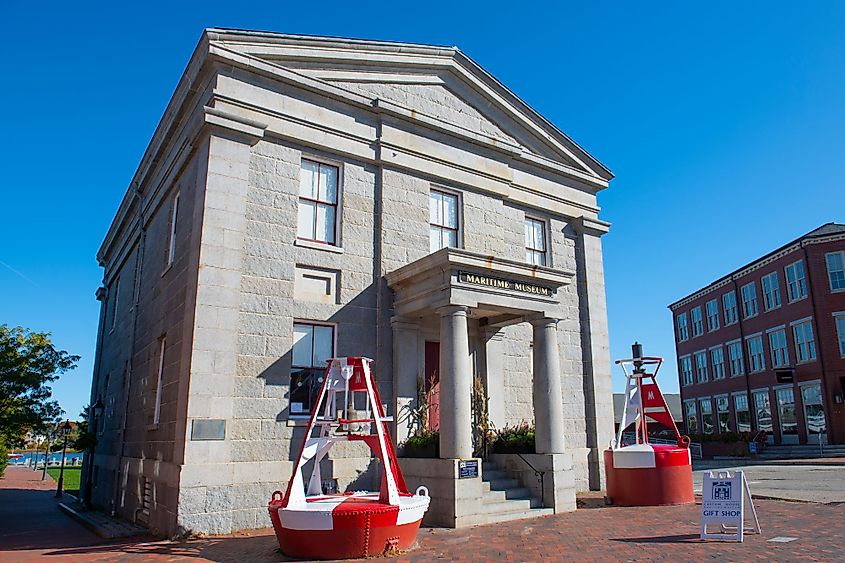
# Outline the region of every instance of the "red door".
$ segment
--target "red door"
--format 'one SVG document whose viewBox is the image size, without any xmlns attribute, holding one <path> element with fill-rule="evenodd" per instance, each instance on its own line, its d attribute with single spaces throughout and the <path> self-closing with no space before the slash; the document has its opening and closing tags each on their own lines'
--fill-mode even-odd
<svg viewBox="0 0 845 563">
<path fill-rule="evenodd" d="M 424 390 L 428 399 L 428 428 L 425 430 L 434 431 L 439 431 L 439 426 L 440 418 L 439 414 L 440 406 L 439 398 L 440 393 L 439 368 L 439 353 L 440 347 L 439 342 L 435 342 L 425 341 L 425 348 L 424 371 Z"/>
</svg>

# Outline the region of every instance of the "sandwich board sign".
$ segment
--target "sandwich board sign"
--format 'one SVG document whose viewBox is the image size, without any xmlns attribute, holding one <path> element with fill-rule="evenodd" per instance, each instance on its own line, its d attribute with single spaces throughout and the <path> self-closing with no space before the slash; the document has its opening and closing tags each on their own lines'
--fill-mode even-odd
<svg viewBox="0 0 845 563">
<path fill-rule="evenodd" d="M 703 473 L 701 524 L 701 539 L 719 539 L 734 540 L 742 542 L 744 533 L 761 533 L 760 526 L 745 476 L 742 470 L 734 471 L 707 471 Z M 746 513 L 750 513 L 752 522 L 749 528 L 745 528 L 745 519 Z M 712 527 L 718 526 L 718 531 L 708 531 L 708 525 Z"/>
</svg>

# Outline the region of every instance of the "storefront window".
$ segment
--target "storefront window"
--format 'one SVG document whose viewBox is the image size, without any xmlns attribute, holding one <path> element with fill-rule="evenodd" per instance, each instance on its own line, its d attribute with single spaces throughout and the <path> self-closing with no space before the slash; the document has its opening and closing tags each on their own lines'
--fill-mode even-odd
<svg viewBox="0 0 845 563">
<path fill-rule="evenodd" d="M 773 432 L 773 427 L 768 390 L 767 391 L 755 392 L 754 397 L 757 425 L 757 429 L 768 432 Z"/>
<path fill-rule="evenodd" d="M 783 389 L 778 389 L 776 392 L 779 414 L 781 431 L 782 435 L 798 435 L 798 427 L 795 409 L 794 393 L 790 387 Z"/>
<path fill-rule="evenodd" d="M 807 385 L 802 388 L 802 398 L 804 406 L 806 424 L 808 434 L 813 435 L 826 433 L 826 425 L 821 393 L 820 385 Z"/>
<path fill-rule="evenodd" d="M 687 433 L 691 435 L 693 434 L 697 434 L 699 430 L 696 412 L 696 408 L 695 401 L 686 401 L 684 404 L 686 417 Z"/>
<path fill-rule="evenodd" d="M 294 343 L 292 353 L 291 388 L 290 395 L 290 415 L 306 415 L 310 413 L 318 396 L 324 377 L 327 361 L 334 356 L 334 327 L 330 325 L 325 325 L 302 323 L 294 323 Z"/>
<path fill-rule="evenodd" d="M 727 433 L 731 432 L 730 423 L 729 401 L 727 396 L 716 397 L 717 416 L 719 425 L 719 433 Z"/>
<path fill-rule="evenodd" d="M 712 410 L 712 405 L 710 399 L 700 400 L 700 406 L 702 430 L 704 434 L 714 434 L 714 424 Z"/>
<path fill-rule="evenodd" d="M 749 432 L 751 429 L 751 415 L 748 402 L 748 396 L 744 394 L 734 396 L 734 402 L 736 418 L 737 432 Z"/>
</svg>

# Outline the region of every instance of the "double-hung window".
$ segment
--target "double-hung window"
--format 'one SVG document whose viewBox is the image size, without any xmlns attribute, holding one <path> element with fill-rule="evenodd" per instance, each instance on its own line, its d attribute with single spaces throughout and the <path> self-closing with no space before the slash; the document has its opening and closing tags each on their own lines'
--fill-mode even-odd
<svg viewBox="0 0 845 563">
<path fill-rule="evenodd" d="M 845 358 L 845 312 L 834 313 L 834 319 L 837 331 L 839 350 L 841 357 Z"/>
<path fill-rule="evenodd" d="M 430 192 L 430 251 L 435 252 L 443 248 L 450 247 L 459 248 L 459 208 L 458 195 L 451 193 L 433 189 Z"/>
<path fill-rule="evenodd" d="M 749 364 L 749 372 L 752 373 L 759 372 L 765 370 L 765 362 L 762 336 L 758 335 L 756 336 L 748 337 L 746 340 L 748 352 Z"/>
<path fill-rule="evenodd" d="M 719 347 L 711 349 L 711 359 L 713 371 L 713 378 L 716 380 L 725 378 L 725 365 L 723 348 L 720 345 Z"/>
<path fill-rule="evenodd" d="M 791 302 L 806 297 L 807 293 L 803 261 L 800 260 L 785 267 L 785 274 L 787 286 L 787 296 L 790 303 Z"/>
<path fill-rule="evenodd" d="M 701 417 L 702 431 L 706 434 L 713 434 L 714 430 L 711 399 L 707 398 L 708 399 L 701 399 L 699 402 Z"/>
<path fill-rule="evenodd" d="M 677 321 L 678 341 L 686 341 L 689 337 L 689 331 L 686 313 L 682 313 L 677 316 Z"/>
<path fill-rule="evenodd" d="M 777 272 L 773 272 L 763 277 L 761 283 L 762 283 L 764 307 L 766 311 L 779 307 L 781 304 L 781 300 Z"/>
<path fill-rule="evenodd" d="M 732 377 L 742 375 L 744 374 L 744 367 L 743 352 L 741 342 L 738 340 L 727 344 L 730 364 L 731 375 Z"/>
<path fill-rule="evenodd" d="M 302 160 L 301 167 L 298 213 L 297 238 L 332 245 L 337 245 L 337 220 L 339 168 L 335 166 L 308 160 Z"/>
<path fill-rule="evenodd" d="M 693 336 L 696 337 L 702 335 L 704 331 L 703 328 L 702 311 L 700 306 L 695 306 L 691 311 L 690 316 L 691 314 Z"/>
<path fill-rule="evenodd" d="M 727 395 L 715 397 L 717 412 L 717 417 L 719 425 L 719 433 L 727 433 L 731 431 L 730 424 L 729 401 Z"/>
<path fill-rule="evenodd" d="M 546 231 L 545 224 L 543 221 L 526 216 L 524 225 L 525 237 L 525 258 L 527 263 L 535 265 L 547 266 L 547 254 Z"/>
<path fill-rule="evenodd" d="M 777 329 L 768 333 L 772 364 L 774 368 L 784 367 L 789 365 L 789 359 L 786 333 L 784 329 Z"/>
<path fill-rule="evenodd" d="M 679 362 L 680 364 L 680 369 L 682 380 L 682 386 L 691 385 L 693 382 L 693 378 L 692 361 L 690 356 L 685 356 L 680 358 Z"/>
<path fill-rule="evenodd" d="M 793 324 L 793 329 L 795 344 L 797 362 L 802 363 L 812 361 L 816 359 L 816 349 L 811 319 Z"/>
<path fill-rule="evenodd" d="M 749 432 L 751 429 L 751 417 L 748 399 L 748 395 L 744 393 L 734 395 L 734 406 L 736 421 L 736 426 L 737 432 Z"/>
<path fill-rule="evenodd" d="M 717 330 L 720 326 L 718 306 L 718 303 L 716 299 L 712 299 L 706 303 L 706 308 L 708 328 L 710 332 Z"/>
<path fill-rule="evenodd" d="M 831 291 L 836 292 L 841 291 L 845 291 L 845 252 L 841 251 L 826 254 L 826 262 L 829 281 Z"/>
<path fill-rule="evenodd" d="M 302 322 L 297 322 L 293 324 L 294 334 L 294 340 L 292 352 L 292 366 L 290 380 L 290 415 L 306 415 L 311 412 L 320 390 L 328 360 L 334 356 L 334 326 L 330 325 Z"/>
<path fill-rule="evenodd" d="M 706 352 L 703 351 L 694 353 L 697 377 L 697 383 L 705 383 L 708 381 L 707 358 Z"/>
<path fill-rule="evenodd" d="M 735 291 L 731 291 L 723 295 L 722 299 L 725 318 L 725 326 L 733 324 L 738 321 L 737 310 L 737 303 Z"/>
<path fill-rule="evenodd" d="M 155 399 L 154 406 L 153 423 L 157 425 L 160 421 L 162 400 L 163 378 L 165 366 L 166 337 L 162 336 L 159 340 L 159 357 L 156 382 Z"/>
<path fill-rule="evenodd" d="M 758 304 L 755 284 L 752 282 L 741 287 L 743 318 L 747 318 L 755 316 L 758 314 Z"/>
</svg>

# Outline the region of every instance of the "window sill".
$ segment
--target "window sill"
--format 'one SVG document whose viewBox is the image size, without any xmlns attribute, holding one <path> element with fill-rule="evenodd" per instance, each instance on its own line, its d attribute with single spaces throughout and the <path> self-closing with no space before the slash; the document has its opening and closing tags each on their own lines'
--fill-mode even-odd
<svg viewBox="0 0 845 563">
<path fill-rule="evenodd" d="M 799 361 L 795 364 L 798 365 L 802 365 L 812 363 L 816 361 L 815 357 L 814 359 L 810 359 L 802 361 Z"/>
<path fill-rule="evenodd" d="M 337 254 L 343 254 L 343 248 L 325 243 L 323 243 L 301 239 L 296 239 L 293 244 L 300 247 L 329 252 Z"/>
<path fill-rule="evenodd" d="M 838 289 L 831 289 L 831 293 L 841 293 L 845 292 L 845 288 L 842 288 Z"/>
<path fill-rule="evenodd" d="M 767 313 L 773 311 L 774 311 L 781 308 L 783 306 L 780 304 L 766 309 L 763 311 Z"/>
<path fill-rule="evenodd" d="M 172 262 L 168 264 L 161 274 L 161 277 L 164 277 L 173 267 L 174 262 Z"/>
</svg>

